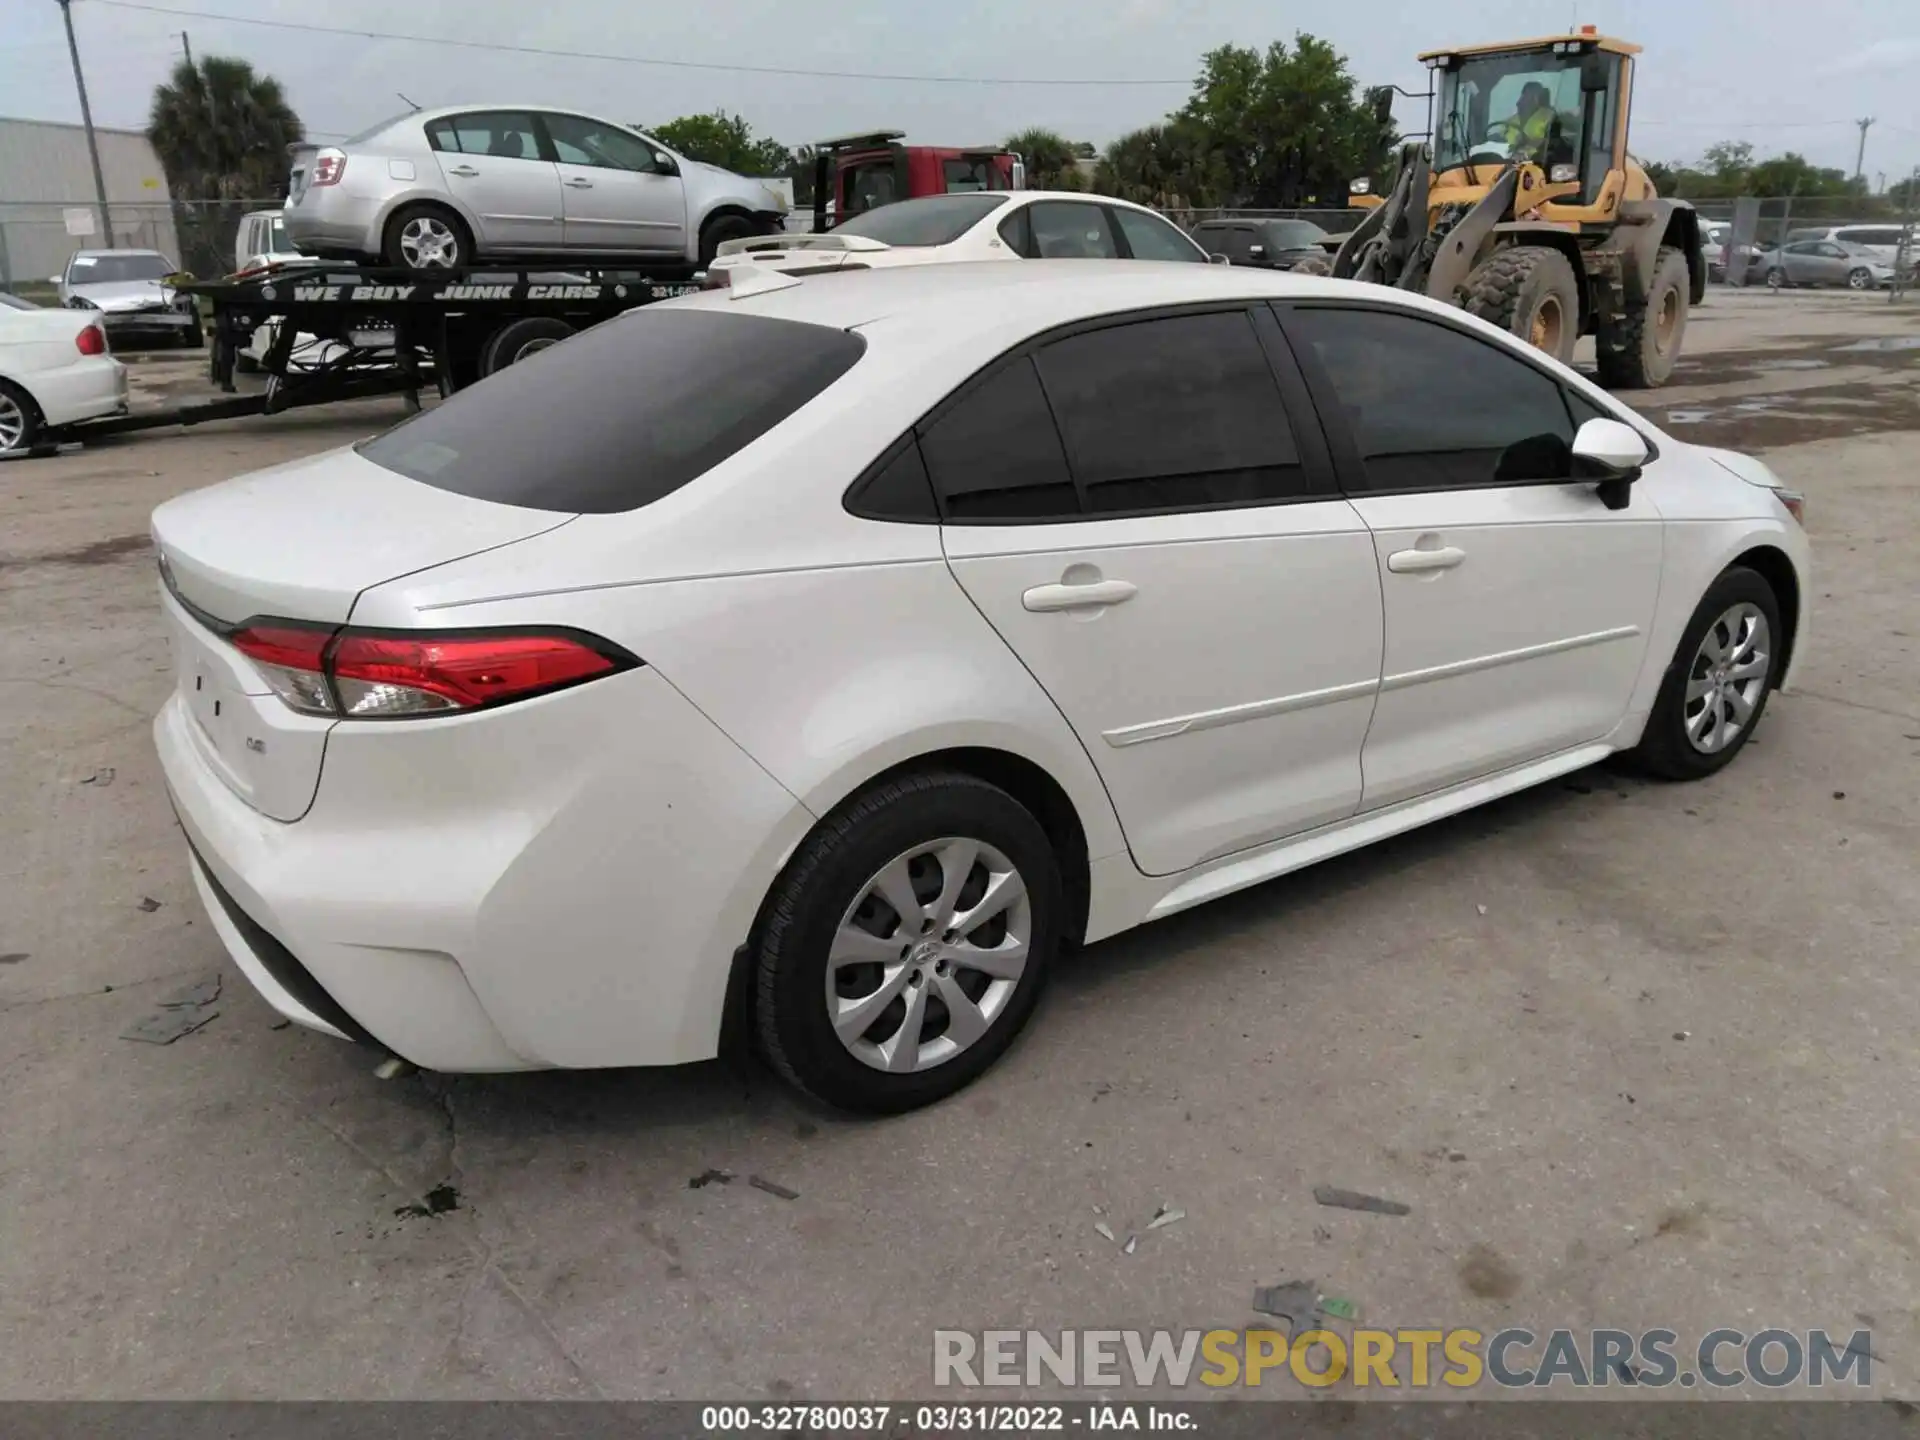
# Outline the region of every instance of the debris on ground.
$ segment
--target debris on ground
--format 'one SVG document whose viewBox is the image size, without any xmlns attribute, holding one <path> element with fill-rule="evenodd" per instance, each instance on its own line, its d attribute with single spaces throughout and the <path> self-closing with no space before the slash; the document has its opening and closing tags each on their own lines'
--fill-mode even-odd
<svg viewBox="0 0 1920 1440">
<path fill-rule="evenodd" d="M 160 999 L 155 1012 L 145 1017 L 122 1032 L 121 1038 L 162 1045 L 168 1044 L 202 1027 L 218 1016 L 217 1003 L 221 993 L 221 977 L 215 974 L 181 988 Z"/>
<path fill-rule="evenodd" d="M 113 782 L 117 771 L 112 767 L 101 767 L 77 783 L 84 785 L 93 785 L 104 788 Z"/>
<path fill-rule="evenodd" d="M 1096 1222 L 1095 1231 L 1111 1243 L 1118 1243 L 1115 1233 L 1104 1220 Z"/>
<path fill-rule="evenodd" d="M 291 1020 L 283 1019 L 269 1026 L 271 1030 L 278 1031 L 290 1028 L 293 1022 Z"/>
<path fill-rule="evenodd" d="M 163 907 L 161 902 L 149 896 L 141 899 L 136 907 L 143 912 L 148 913 L 154 912 Z"/>
<path fill-rule="evenodd" d="M 373 1073 L 376 1078 L 383 1081 L 408 1078 L 419 1073 L 418 1067 L 397 1056 L 389 1055 L 374 1066 Z"/>
<path fill-rule="evenodd" d="M 221 977 L 216 974 L 175 991 L 157 1002 L 161 1008 L 175 1009 L 210 1005 L 220 997 L 222 984 Z"/>
<path fill-rule="evenodd" d="M 1130 1234 L 1122 1248 L 1124 1254 L 1131 1255 L 1135 1252 L 1138 1242 L 1138 1236 Z"/>
<path fill-rule="evenodd" d="M 0 965 L 13 965 L 21 963 L 30 958 L 30 952 L 14 952 L 12 953 L 0 954 Z"/>
<path fill-rule="evenodd" d="M 1684 1041 L 1690 1037 L 1690 1032 L 1683 1030 L 1673 1032 L 1673 1039 L 1677 1041 Z"/>
<path fill-rule="evenodd" d="M 779 1198 L 790 1201 L 800 1198 L 797 1191 L 758 1175 L 749 1175 L 748 1180 L 749 1185 Z"/>
<path fill-rule="evenodd" d="M 1484 904 L 1476 904 L 1477 913 L 1481 916 L 1486 916 L 1488 913 L 1488 907 Z"/>
<path fill-rule="evenodd" d="M 1256 1288 L 1253 1295 L 1252 1310 L 1288 1321 L 1291 1337 L 1313 1327 L 1320 1299 L 1314 1281 L 1304 1280 Z"/>
<path fill-rule="evenodd" d="M 689 1179 L 687 1188 L 700 1189 L 712 1184 L 730 1184 L 735 1177 L 732 1172 L 722 1169 L 710 1168 Z"/>
<path fill-rule="evenodd" d="M 1404 1216 L 1411 1213 L 1411 1207 L 1405 1204 L 1375 1196 L 1328 1186 L 1316 1186 L 1313 1192 L 1315 1200 L 1321 1205 L 1389 1216 Z"/>
<path fill-rule="evenodd" d="M 1321 1316 L 1354 1322 L 1359 1314 L 1357 1303 L 1348 1298 L 1321 1294 L 1313 1280 L 1299 1280 L 1254 1289 L 1252 1310 L 1288 1321 L 1291 1338 L 1316 1327 Z"/>
<path fill-rule="evenodd" d="M 1171 1207 L 1163 1203 L 1146 1227 L 1150 1230 L 1177 1223 L 1186 1218 L 1186 1211 Z"/>
<path fill-rule="evenodd" d="M 458 1190 L 450 1184 L 443 1183 L 428 1191 L 421 1201 L 398 1207 L 393 1212 L 397 1218 L 432 1218 L 460 1208 L 460 1196 Z"/>
</svg>

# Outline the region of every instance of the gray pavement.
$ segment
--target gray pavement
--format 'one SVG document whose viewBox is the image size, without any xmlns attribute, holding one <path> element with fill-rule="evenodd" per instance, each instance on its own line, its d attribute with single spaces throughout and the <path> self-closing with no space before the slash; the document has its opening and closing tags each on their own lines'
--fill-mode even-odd
<svg viewBox="0 0 1920 1440">
<path fill-rule="evenodd" d="M 1601 768 L 1095 947 L 1065 965 L 1035 1024 L 999 1069 L 955 1101 L 896 1121 L 853 1122 L 807 1109 L 749 1062 L 658 1072 L 376 1081 L 363 1052 L 277 1023 L 225 959 L 195 899 L 146 730 L 170 683 L 144 529 L 152 505 L 185 489 L 353 439 L 399 417 L 397 401 L 111 442 L 66 458 L 0 465 L 0 1350 L 0 1397 L 852 1397 L 928 1395 L 934 1327 L 1245 1326 L 1253 1286 L 1310 1277 L 1382 1326 L 1463 1326 L 1872 1329 L 1876 1394 L 1920 1392 L 1920 976 L 1920 548 L 1920 351 L 1836 352 L 1862 337 L 1920 335 L 1920 308 L 1869 297 L 1717 295 L 1695 318 L 1689 366 L 1647 411 L 1710 444 L 1755 444 L 1807 496 L 1818 571 L 1807 665 L 1735 766 L 1706 784 L 1666 787 Z M 167 1047 L 118 1038 L 174 989 L 219 975 L 218 1018 Z M 1389 1196 L 1413 1207 L 1404 1219 L 1317 1207 L 1320 1183 Z M 1098 1205 L 1124 1237 L 1166 1202 L 1187 1212 L 1126 1255 L 1094 1232 Z M 190 359 L 152 359 L 141 371 L 158 388 L 191 386 Z M 754 1172 L 800 1192 L 788 1201 L 744 1183 Z M 740 1178 L 690 1189 L 709 1166 Z"/>
</svg>

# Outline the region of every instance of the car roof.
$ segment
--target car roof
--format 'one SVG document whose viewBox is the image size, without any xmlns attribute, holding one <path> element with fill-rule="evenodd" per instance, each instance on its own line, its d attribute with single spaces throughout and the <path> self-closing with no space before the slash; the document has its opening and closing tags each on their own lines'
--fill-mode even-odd
<svg viewBox="0 0 1920 1440">
<path fill-rule="evenodd" d="M 164 259 L 168 258 L 160 251 L 149 249 L 114 248 L 116 249 L 84 249 L 75 251 L 69 258 L 117 256 L 153 256 Z"/>
<path fill-rule="evenodd" d="M 774 288 L 741 294 L 716 290 L 663 303 L 678 307 L 730 310 L 841 328 L 869 327 L 898 320 L 950 341 L 989 337 L 1009 343 L 1008 334 L 1032 334 L 1075 321 L 1140 309 L 1219 301 L 1335 297 L 1395 304 L 1408 309 L 1458 315 L 1451 307 L 1391 289 L 1245 267 L 1110 259 L 1063 260 L 987 261 L 877 268 L 858 272 L 809 276 Z"/>
</svg>

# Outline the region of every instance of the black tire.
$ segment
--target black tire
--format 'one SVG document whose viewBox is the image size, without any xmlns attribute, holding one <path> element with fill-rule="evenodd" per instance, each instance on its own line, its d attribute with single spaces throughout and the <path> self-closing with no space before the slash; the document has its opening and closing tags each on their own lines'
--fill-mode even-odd
<svg viewBox="0 0 1920 1440">
<path fill-rule="evenodd" d="M 505 324 L 484 343 L 479 362 L 479 376 L 484 378 L 575 334 L 574 326 L 556 317 L 528 317 Z"/>
<path fill-rule="evenodd" d="M 855 797 L 821 823 L 792 859 L 769 895 L 754 939 L 755 1025 L 762 1049 L 775 1070 L 798 1088 L 830 1106 L 866 1113 L 899 1113 L 943 1099 L 973 1081 L 1003 1054 L 1033 1013 L 1061 934 L 1062 890 L 1058 864 L 1045 830 L 1028 810 L 1001 789 L 963 773 L 932 772 L 889 779 Z M 1030 936 L 1027 962 L 1010 995 L 979 1038 L 946 1061 L 906 1073 L 889 1073 L 863 1062 L 837 1037 L 825 1002 L 830 945 L 845 913 L 860 900 L 868 880 L 895 858 L 945 837 L 965 837 L 989 844 L 1009 860 L 1025 882 Z M 881 1029 L 892 1015 L 896 1035 L 900 1019 L 889 1009 L 875 1020 Z"/>
<path fill-rule="evenodd" d="M 1791 283 L 1783 269 L 1775 266 L 1766 270 L 1765 281 L 1769 288 L 1777 291 L 1788 287 Z"/>
<path fill-rule="evenodd" d="M 1573 266 L 1559 251 L 1543 246 L 1518 245 L 1498 251 L 1470 275 L 1465 285 L 1467 310 L 1532 344 L 1563 363 L 1571 362 L 1580 332 L 1580 287 Z"/>
<path fill-rule="evenodd" d="M 244 350 L 236 350 L 234 360 L 235 374 L 258 374 L 261 368 L 259 361 L 252 355 Z"/>
<path fill-rule="evenodd" d="M 39 439 L 43 426 L 43 420 L 37 404 L 29 393 L 8 381 L 0 380 L 0 398 L 6 401 L 7 419 L 11 420 L 17 415 L 19 428 L 17 438 L 10 442 L 0 437 L 0 454 L 12 450 L 29 451 Z"/>
<path fill-rule="evenodd" d="M 1658 388 L 1670 378 L 1682 348 L 1690 303 L 1690 278 L 1685 254 L 1678 248 L 1664 245 L 1659 251 L 1646 302 L 1634 312 L 1600 325 L 1596 347 L 1599 375 L 1603 386 L 1621 389 Z"/>
<path fill-rule="evenodd" d="M 1847 287 L 1854 290 L 1864 290 L 1875 288 L 1871 271 L 1864 267 L 1859 267 L 1850 271 L 1847 277 Z"/>
<path fill-rule="evenodd" d="M 205 347 L 205 335 L 202 322 L 197 318 L 188 331 L 183 332 L 181 342 L 184 348 L 195 349 L 201 349 Z"/>
<path fill-rule="evenodd" d="M 474 241 L 465 223 L 453 210 L 426 201 L 402 206 L 389 219 L 382 235 L 381 261 L 387 265 L 410 270 L 433 270 L 460 269 L 472 264 L 475 257 Z M 430 220 L 438 223 L 451 238 L 451 257 L 445 264 L 416 265 L 407 258 L 403 246 L 403 238 L 409 224 L 417 220 Z"/>
<path fill-rule="evenodd" d="M 1657 777 L 1673 780 L 1699 780 L 1727 766 L 1751 737 L 1779 678 L 1785 637 L 1777 597 L 1769 583 L 1756 571 L 1737 565 L 1724 571 L 1708 589 L 1688 623 L 1664 677 L 1640 743 L 1626 758 Z M 1689 702 L 1685 693 L 1701 668 L 1701 648 L 1710 628 L 1716 627 L 1726 614 L 1739 605 L 1752 605 L 1765 616 L 1767 628 L 1765 679 L 1748 719 L 1729 743 L 1709 753 L 1696 746 L 1688 735 Z"/>
<path fill-rule="evenodd" d="M 702 269 L 711 264 L 720 244 L 730 240 L 747 237 L 760 233 L 760 227 L 748 217 L 738 214 L 723 214 L 712 218 L 703 227 L 700 235 L 699 264 Z"/>
</svg>

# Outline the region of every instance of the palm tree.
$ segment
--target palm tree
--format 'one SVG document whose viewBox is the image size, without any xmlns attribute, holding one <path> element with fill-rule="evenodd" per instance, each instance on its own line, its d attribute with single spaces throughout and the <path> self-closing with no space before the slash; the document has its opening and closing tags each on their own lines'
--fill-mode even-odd
<svg viewBox="0 0 1920 1440">
<path fill-rule="evenodd" d="M 217 274 L 230 268 L 233 235 L 246 200 L 267 201 L 281 196 L 288 172 L 287 146 L 304 139 L 304 129 L 275 78 L 256 74 L 248 61 L 210 55 L 196 63 L 178 62 L 167 82 L 155 87 L 147 135 L 160 159 L 176 204 L 176 224 L 184 251 L 180 262 L 197 273 L 211 268 Z"/>
<path fill-rule="evenodd" d="M 1075 145 L 1056 132 L 1040 127 L 1031 127 L 1007 138 L 1004 148 L 1019 155 L 1025 163 L 1029 187 L 1042 190 L 1082 189 L 1081 176 L 1076 163 L 1078 153 Z"/>
</svg>

